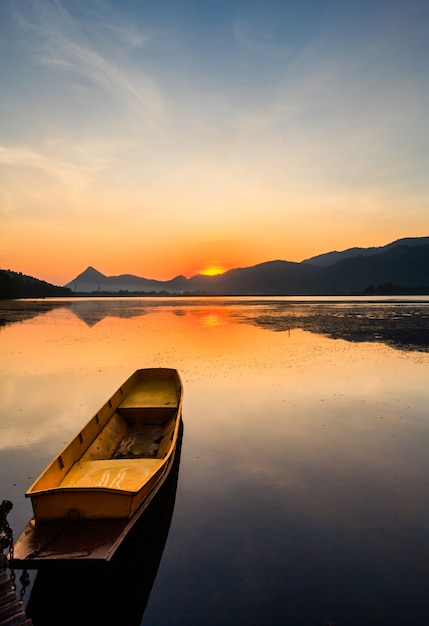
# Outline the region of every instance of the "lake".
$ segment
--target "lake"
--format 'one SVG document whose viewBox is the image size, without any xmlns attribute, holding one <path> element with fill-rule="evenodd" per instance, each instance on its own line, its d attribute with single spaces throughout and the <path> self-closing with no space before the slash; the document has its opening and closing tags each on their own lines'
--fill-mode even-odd
<svg viewBox="0 0 429 626">
<path fill-rule="evenodd" d="M 33 574 L 24 599 L 34 607 L 35 625 L 76 623 L 72 607 L 79 607 L 80 624 L 120 624 L 125 626 L 320 625 L 347 626 L 369 624 L 428 626 L 429 611 L 429 297 L 414 298 L 142 298 L 0 301 L 0 444 L 1 498 L 14 502 L 8 519 L 17 536 L 32 515 L 31 503 L 23 494 L 40 472 L 134 370 L 143 367 L 173 367 L 179 370 L 184 386 L 183 431 L 180 463 L 166 499 L 153 512 L 115 573 L 93 572 L 76 576 L 63 571 L 50 578 Z M 89 588 L 94 606 L 86 609 L 78 594 Z M 95 609 L 102 618 L 94 622 Z"/>
</svg>

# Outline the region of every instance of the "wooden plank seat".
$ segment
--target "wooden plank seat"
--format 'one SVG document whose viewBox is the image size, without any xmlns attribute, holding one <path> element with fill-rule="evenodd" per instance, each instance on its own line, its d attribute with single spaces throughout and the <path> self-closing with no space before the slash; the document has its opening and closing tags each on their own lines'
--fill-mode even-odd
<svg viewBox="0 0 429 626">
<path fill-rule="evenodd" d="M 164 407 L 177 408 L 179 399 L 176 388 L 173 381 L 169 383 L 165 381 L 143 381 L 136 385 L 119 406 L 119 410 L 131 408 L 155 408 Z"/>
<path fill-rule="evenodd" d="M 135 459 L 122 459 L 85 461 L 76 463 L 69 471 L 61 482 L 60 487 L 101 487 L 131 491 L 135 491 L 141 487 L 142 479 L 146 478 L 162 464 L 162 459 L 146 458 L 139 458 Z"/>
</svg>

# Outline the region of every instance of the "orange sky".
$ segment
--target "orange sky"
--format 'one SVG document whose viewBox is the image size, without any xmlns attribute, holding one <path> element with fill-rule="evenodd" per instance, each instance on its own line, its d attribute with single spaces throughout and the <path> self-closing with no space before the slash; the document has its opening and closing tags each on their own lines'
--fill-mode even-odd
<svg viewBox="0 0 429 626">
<path fill-rule="evenodd" d="M 75 230 L 70 235 L 57 233 L 54 227 L 50 233 L 42 232 L 50 226 L 35 222 L 21 230 L 20 225 L 8 240 L 2 240 L 1 259 L 1 269 L 12 269 L 60 285 L 67 284 L 90 264 L 107 276 L 128 273 L 160 280 L 168 280 L 179 274 L 189 277 L 211 268 L 226 269 L 250 266 L 260 262 L 277 259 L 300 261 L 314 255 L 336 249 L 341 250 L 358 245 L 364 247 L 384 245 L 403 236 L 426 236 L 425 228 L 409 230 L 404 223 L 404 230 L 381 228 L 369 234 L 366 227 L 356 224 L 350 233 L 342 231 L 341 225 L 336 224 L 327 232 L 322 223 L 312 239 L 302 226 L 300 230 L 296 223 L 289 227 L 285 218 L 282 225 L 272 231 L 262 223 L 252 231 L 249 227 L 241 236 L 223 236 L 220 228 L 218 237 L 176 237 L 172 232 L 162 233 L 154 237 L 144 235 L 144 227 L 133 232 L 124 229 L 124 240 L 121 240 L 121 227 L 116 231 L 91 235 L 91 229 L 81 235 Z"/>
<path fill-rule="evenodd" d="M 399 0 L 386 4 L 363 0 L 359 4 L 309 0 L 298 3 L 217 2 L 215 14 L 210 9 L 211 3 L 190 2 L 179 10 L 177 4 L 167 0 L 168 8 L 125 0 L 120 5 L 101 0 L 92 11 L 92 0 L 79 8 L 70 0 L 48 1 L 21 6 L 17 3 L 2 3 L 0 10 L 0 78 L 2 82 L 0 156 L 0 268 L 19 271 L 56 284 L 66 284 L 91 265 L 105 275 L 132 274 L 166 281 L 181 273 L 188 277 L 213 266 L 228 269 L 278 259 L 298 262 L 317 254 L 354 247 L 381 246 L 401 237 L 429 236 L 429 143 L 425 141 L 428 113 L 427 69 L 421 61 L 429 55 L 425 4 L 417 3 L 411 11 Z"/>
</svg>

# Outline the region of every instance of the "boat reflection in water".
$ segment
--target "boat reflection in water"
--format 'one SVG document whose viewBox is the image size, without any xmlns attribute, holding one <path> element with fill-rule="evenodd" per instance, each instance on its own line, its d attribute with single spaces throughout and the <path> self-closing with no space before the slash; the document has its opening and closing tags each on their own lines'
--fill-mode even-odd
<svg viewBox="0 0 429 626">
<path fill-rule="evenodd" d="M 71 626 L 119 625 L 136 626 L 140 625 L 159 566 L 170 527 L 175 503 L 183 434 L 183 422 L 181 421 L 174 464 L 164 484 L 145 512 L 131 530 L 110 562 L 96 564 L 71 562 L 64 564 L 49 563 L 49 567 L 40 568 L 35 579 L 26 611 L 35 626 L 48 626 L 52 625 Z"/>
</svg>

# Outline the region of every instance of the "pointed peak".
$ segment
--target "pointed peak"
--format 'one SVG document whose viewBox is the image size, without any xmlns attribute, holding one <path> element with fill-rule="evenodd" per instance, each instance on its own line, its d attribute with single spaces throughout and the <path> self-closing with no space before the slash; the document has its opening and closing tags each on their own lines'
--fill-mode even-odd
<svg viewBox="0 0 429 626">
<path fill-rule="evenodd" d="M 101 278 L 105 278 L 105 275 L 100 272 L 93 267 L 92 266 L 88 266 L 86 270 L 79 275 L 78 278 L 82 278 L 83 277 L 88 279 Z"/>
</svg>

